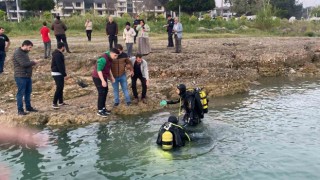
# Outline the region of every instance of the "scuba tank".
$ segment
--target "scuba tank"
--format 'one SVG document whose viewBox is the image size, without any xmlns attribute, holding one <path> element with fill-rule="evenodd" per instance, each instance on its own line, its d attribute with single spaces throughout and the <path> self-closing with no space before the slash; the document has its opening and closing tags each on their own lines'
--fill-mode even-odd
<svg viewBox="0 0 320 180">
<path fill-rule="evenodd" d="M 173 148 L 173 135 L 169 130 L 171 126 L 171 123 L 169 123 L 165 125 L 164 128 L 166 130 L 162 135 L 162 149 L 165 150 L 169 150 Z"/>
<path fill-rule="evenodd" d="M 208 101 L 206 93 L 203 89 L 199 88 L 196 88 L 196 89 L 199 93 L 201 99 L 201 103 L 203 107 L 203 111 L 204 113 L 208 113 Z"/>
</svg>

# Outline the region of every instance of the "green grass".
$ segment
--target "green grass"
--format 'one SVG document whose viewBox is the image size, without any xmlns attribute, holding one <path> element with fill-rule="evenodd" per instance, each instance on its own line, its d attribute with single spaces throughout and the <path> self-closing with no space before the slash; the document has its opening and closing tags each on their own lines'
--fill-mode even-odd
<svg viewBox="0 0 320 180">
<path fill-rule="evenodd" d="M 320 28 L 320 23 L 304 21 L 296 21 L 294 24 L 290 23 L 286 20 L 279 20 L 276 26 L 266 30 L 256 29 L 258 22 L 250 21 L 237 21 L 235 20 L 225 21 L 221 19 L 211 20 L 196 21 L 193 19 L 189 20 L 189 16 L 183 15 L 181 19 L 184 28 L 183 33 L 184 38 L 221 38 L 232 37 L 255 36 L 310 36 L 315 37 L 320 36 L 319 30 Z M 38 36 L 43 21 L 47 22 L 49 28 L 54 20 L 52 17 L 43 18 L 37 18 L 33 18 L 25 19 L 19 23 L 16 22 L 0 21 L 0 23 L 6 30 L 6 34 L 10 35 L 10 37 L 19 36 L 24 36 L 28 37 L 34 35 Z M 82 36 L 84 32 L 84 24 L 87 18 L 90 18 L 93 22 L 93 28 L 94 34 L 102 36 L 105 35 L 105 31 L 106 17 L 97 16 L 90 14 L 83 16 L 73 16 L 68 18 L 62 19 L 68 27 L 68 31 L 67 32 L 68 36 Z M 151 27 L 151 36 L 162 39 L 165 38 L 166 30 L 163 26 L 167 22 L 163 19 L 157 20 L 150 20 L 146 22 Z M 126 16 L 126 18 L 115 18 L 115 20 L 119 26 L 119 36 L 125 26 L 125 24 L 128 20 L 131 24 L 134 20 Z M 207 29 L 203 31 L 197 30 L 199 27 L 203 27 Z M 223 30 L 220 28 L 222 27 L 226 28 Z"/>
</svg>

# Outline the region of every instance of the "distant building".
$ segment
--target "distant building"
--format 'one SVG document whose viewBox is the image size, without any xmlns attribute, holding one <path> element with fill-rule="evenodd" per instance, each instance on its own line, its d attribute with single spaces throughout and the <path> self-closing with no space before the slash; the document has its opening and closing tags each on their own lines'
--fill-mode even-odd
<svg viewBox="0 0 320 180">
<path fill-rule="evenodd" d="M 16 0 L 0 0 L 0 5 L 1 9 L 5 11 L 7 14 L 7 18 L 10 20 L 18 20 L 18 18 L 24 17 L 24 16 L 27 11 L 25 10 L 21 10 L 19 7 L 19 10 L 17 10 L 17 4 Z M 19 5 L 20 8 L 21 6 Z"/>
<path fill-rule="evenodd" d="M 152 13 L 156 16 L 161 14 L 165 15 L 165 9 L 158 0 L 59 0 L 56 4 L 54 8 L 51 12 L 56 15 L 63 16 L 67 17 L 75 14 L 83 15 L 88 12 L 94 13 L 102 16 L 109 15 L 113 16 L 120 17 L 124 14 L 127 13 L 131 15 L 139 14 L 143 12 Z M 0 7 L 6 10 L 9 19 L 16 20 L 18 17 L 16 2 L 16 0 L 0 0 Z M 23 10 L 19 10 L 19 15 L 22 17 L 27 11 Z"/>
</svg>

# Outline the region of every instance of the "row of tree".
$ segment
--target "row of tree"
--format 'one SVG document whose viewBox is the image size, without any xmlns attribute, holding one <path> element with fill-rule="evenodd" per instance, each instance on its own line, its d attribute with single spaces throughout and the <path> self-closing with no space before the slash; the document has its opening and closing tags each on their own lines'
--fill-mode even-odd
<svg viewBox="0 0 320 180">
<path fill-rule="evenodd" d="M 224 0 L 224 3 L 229 3 L 231 6 L 231 11 L 236 13 L 238 16 L 245 15 L 251 15 L 255 14 L 268 4 L 272 5 L 276 16 L 282 18 L 289 18 L 293 16 L 300 18 L 302 14 L 303 7 L 301 3 L 299 3 L 295 0 Z M 191 14 L 195 12 L 206 11 L 211 10 L 215 8 L 215 0 L 158 0 L 169 10 L 177 11 L 180 4 L 181 8 L 181 11 L 186 13 Z"/>
<path fill-rule="evenodd" d="M 245 15 L 250 15 L 255 14 L 263 8 L 266 4 L 270 4 L 273 6 L 274 10 L 276 16 L 282 18 L 289 18 L 293 16 L 300 18 L 302 14 L 302 4 L 297 3 L 296 0 L 224 0 L 225 3 L 231 3 L 231 11 L 236 13 L 238 16 Z M 181 6 L 181 11 L 190 14 L 197 12 L 212 10 L 216 7 L 215 0 L 157 0 L 163 5 L 164 5 L 167 10 L 178 11 Z M 21 4 L 22 8 L 31 11 L 48 11 L 53 9 L 55 4 L 54 0 L 21 0 Z M 152 1 L 156 3 L 156 0 L 146 0 L 150 3 Z"/>
<path fill-rule="evenodd" d="M 300 2 L 299 4 L 296 0 L 225 0 L 226 3 L 230 3 L 232 6 L 232 11 L 238 14 L 239 15 L 251 15 L 255 14 L 263 8 L 268 4 L 272 5 L 272 6 L 274 10 L 275 16 L 282 18 L 286 18 L 288 19 L 293 16 L 299 18 L 302 16 L 303 6 Z"/>
</svg>

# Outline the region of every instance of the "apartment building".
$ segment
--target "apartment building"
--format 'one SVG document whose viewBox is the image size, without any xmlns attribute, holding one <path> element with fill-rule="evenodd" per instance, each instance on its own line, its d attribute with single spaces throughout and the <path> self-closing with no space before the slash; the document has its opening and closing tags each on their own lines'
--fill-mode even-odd
<svg viewBox="0 0 320 180">
<path fill-rule="evenodd" d="M 11 20 L 19 21 L 25 14 L 27 12 L 26 10 L 22 10 L 19 8 L 17 8 L 17 3 L 19 3 L 19 1 L 13 0 L 0 0 L 1 9 L 4 10 L 7 14 L 8 19 Z"/>
<path fill-rule="evenodd" d="M 108 15 L 119 17 L 126 13 L 131 15 L 138 14 L 145 12 L 149 13 L 154 13 L 154 15 L 158 15 L 162 14 L 165 15 L 165 8 L 156 0 L 59 0 L 55 7 L 51 12 L 54 14 L 67 17 L 73 15 L 71 14 L 76 14 L 83 15 L 87 12 L 95 13 L 95 14 L 103 16 Z M 9 19 L 16 20 L 26 12 L 25 10 L 17 10 L 16 0 L 6 0 L 6 7 Z M 4 0 L 0 0 L 0 4 L 2 2 L 4 5 Z"/>
</svg>

